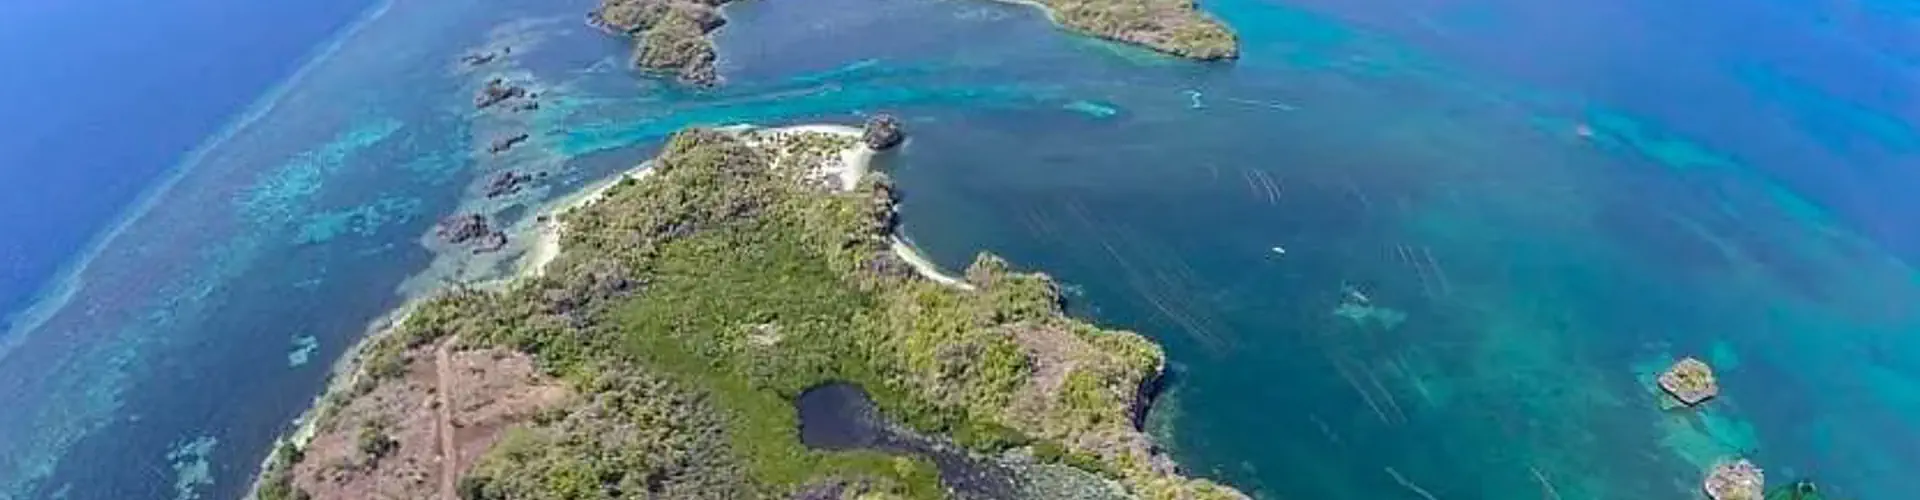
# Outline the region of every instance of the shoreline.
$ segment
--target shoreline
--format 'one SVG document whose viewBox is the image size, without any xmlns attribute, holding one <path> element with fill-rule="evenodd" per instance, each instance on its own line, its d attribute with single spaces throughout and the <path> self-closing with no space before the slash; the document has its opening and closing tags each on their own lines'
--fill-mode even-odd
<svg viewBox="0 0 1920 500">
<path fill-rule="evenodd" d="M 566 227 L 560 219 L 564 214 L 602 199 L 608 190 L 626 180 L 640 181 L 652 174 L 652 163 L 649 161 L 613 177 L 597 181 L 574 193 L 560 198 L 549 204 L 539 215 L 545 219 L 535 223 L 533 229 L 535 239 L 516 267 L 516 273 L 498 280 L 504 284 L 529 276 L 540 276 L 560 254 L 562 234 Z M 839 191 L 852 191 L 872 170 L 871 162 L 878 152 L 858 141 L 864 132 L 858 127 L 834 124 L 807 124 L 770 128 L 762 128 L 745 123 L 717 128 L 741 134 L 770 133 L 813 133 L 833 135 L 857 140 L 854 145 L 837 152 L 838 163 L 823 165 L 816 175 L 837 179 Z M 906 262 L 922 277 L 941 284 L 969 291 L 975 287 L 961 278 L 947 273 L 897 232 L 890 236 L 890 248 L 894 255 Z"/>
<path fill-rule="evenodd" d="M 328 426 L 353 420 L 364 383 L 379 385 L 382 344 L 405 329 L 410 318 L 425 303 L 452 287 L 471 286 L 497 292 L 543 274 L 562 252 L 563 215 L 606 198 L 612 188 L 631 179 L 638 182 L 652 176 L 656 162 L 648 161 L 550 201 L 533 217 L 530 230 L 536 239 L 519 256 L 505 276 L 461 286 L 449 281 L 418 293 L 396 308 L 368 324 L 366 335 L 352 344 L 331 366 L 324 389 L 277 440 L 262 460 L 244 498 L 258 499 L 267 491 L 279 492 L 295 478 L 302 455 L 336 449 L 339 431 Z M 1163 388 L 1166 364 L 1155 344 L 1137 336 L 1156 363 L 1137 386 L 1126 388 L 1131 400 L 1121 401 L 1124 425 L 1103 431 L 1091 428 L 1068 432 L 1118 432 L 1112 444 L 1123 448 L 1097 455 L 1076 455 L 1081 460 L 1120 460 L 1107 463 L 1111 477 L 1065 463 L 1060 442 L 1040 440 L 1025 452 L 1002 456 L 994 462 L 1013 469 L 1030 480 L 1088 491 L 1152 493 L 1203 492 L 1223 498 L 1247 498 L 1228 486 L 1178 474 L 1171 458 L 1153 451 L 1153 438 L 1142 429 L 1141 421 Z M 784 170 L 782 174 L 842 196 L 855 193 L 871 174 L 871 162 L 878 152 L 866 146 L 861 128 L 837 125 L 810 124 L 773 128 L 739 125 L 717 129 L 748 145 L 783 147 L 763 161 L 767 168 Z M 918 276 L 964 296 L 978 289 L 964 277 L 945 274 L 895 228 L 887 235 L 890 253 L 910 265 Z M 1013 283 L 1033 279 L 1049 282 L 1045 275 L 1014 275 L 999 258 L 987 258 L 985 283 Z M 1056 352 L 1048 363 L 1071 363 L 1086 353 Z M 822 148 L 818 136 L 791 137 L 784 134 L 826 134 L 835 139 Z M 472 473 L 445 466 L 443 480 Z M 458 335 L 434 342 L 458 342 Z M 814 146 L 788 149 L 792 143 Z M 974 294 L 970 300 L 990 300 Z M 1082 349 L 1105 349 L 1088 344 Z"/>
<path fill-rule="evenodd" d="M 1031 7 L 1039 10 L 1046 19 L 1057 27 L 1071 29 L 1060 22 L 1053 8 L 1037 0 L 990 0 L 999 3 L 1022 6 Z"/>
<path fill-rule="evenodd" d="M 446 284 L 422 291 L 396 308 L 369 322 L 365 335 L 351 345 L 330 366 L 326 384 L 309 405 L 293 422 L 293 430 L 281 434 L 260 464 L 245 498 L 255 498 L 265 476 L 285 447 L 303 451 L 315 435 L 328 399 L 338 393 L 344 393 L 366 375 L 362 356 L 367 347 L 398 330 L 420 304 L 448 288 Z M 555 199 L 543 206 L 530 230 L 536 239 L 518 260 L 512 273 L 475 285 L 484 288 L 505 288 L 528 278 L 541 276 L 562 252 L 563 215 L 604 198 L 610 189 L 627 180 L 641 181 L 651 176 L 654 164 L 650 159 L 632 168 L 592 183 L 572 193 Z M 854 139 L 854 144 L 837 152 L 838 162 L 822 166 L 817 174 L 838 180 L 835 188 L 841 191 L 853 190 L 870 172 L 872 159 L 877 153 L 859 140 L 864 132 L 858 127 L 822 123 L 769 128 L 743 124 L 718 128 L 742 134 L 769 133 L 821 133 Z M 947 275 L 896 234 L 891 236 L 893 253 L 911 265 L 923 278 L 969 291 L 974 287 L 958 278 Z"/>
<path fill-rule="evenodd" d="M 369 346 L 397 330 L 431 294 L 411 298 L 395 308 L 369 322 L 362 338 L 352 343 L 329 367 L 322 390 L 311 398 L 311 403 L 292 421 L 293 429 L 276 438 L 268 452 L 262 459 L 242 499 L 255 500 L 265 477 L 284 450 L 291 448 L 297 452 L 305 450 L 317 433 L 320 413 L 325 407 L 329 398 L 336 394 L 345 394 L 366 375 L 362 355 Z"/>
<path fill-rule="evenodd" d="M 946 273 L 934 262 L 917 249 L 912 243 L 897 232 L 890 236 L 890 248 L 894 254 L 910 265 L 920 276 L 933 281 L 967 291 L 974 291 L 976 288 L 961 277 L 957 277 Z"/>
<path fill-rule="evenodd" d="M 534 233 L 535 240 L 516 264 L 514 273 L 496 280 L 502 284 L 509 284 L 523 278 L 543 275 L 546 269 L 561 253 L 561 234 L 565 227 L 560 218 L 571 211 L 591 204 L 603 198 L 609 190 L 627 180 L 638 181 L 647 177 L 653 172 L 651 160 L 613 176 L 591 183 L 579 190 L 550 202 L 540 212 L 530 231 Z"/>
</svg>

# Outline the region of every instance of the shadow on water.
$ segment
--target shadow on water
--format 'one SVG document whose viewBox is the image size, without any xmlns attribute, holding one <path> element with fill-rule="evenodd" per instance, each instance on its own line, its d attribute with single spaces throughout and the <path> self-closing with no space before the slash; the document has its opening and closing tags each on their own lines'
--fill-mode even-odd
<svg viewBox="0 0 1920 500">
<path fill-rule="evenodd" d="M 871 450 L 894 454 L 918 455 L 931 461 L 937 468 L 945 486 L 963 498 L 996 499 L 1013 498 L 1019 495 L 1014 472 L 987 459 L 977 458 L 951 444 L 915 433 L 891 422 L 879 413 L 866 392 L 858 386 L 837 382 L 816 387 L 803 392 L 795 400 L 802 443 L 810 448 L 836 451 Z"/>
</svg>

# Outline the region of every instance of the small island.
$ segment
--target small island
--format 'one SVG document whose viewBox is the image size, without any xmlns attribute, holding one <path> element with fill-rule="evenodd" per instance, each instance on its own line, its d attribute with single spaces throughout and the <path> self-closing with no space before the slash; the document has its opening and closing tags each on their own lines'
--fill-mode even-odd
<svg viewBox="0 0 1920 500">
<path fill-rule="evenodd" d="M 1012 0 L 1041 8 L 1053 22 L 1074 31 L 1100 38 L 1138 45 L 1166 54 L 1203 61 L 1238 58 L 1238 38 L 1231 29 L 1190 0 Z M 589 24 L 634 40 L 633 65 L 644 70 L 674 75 L 682 83 L 709 87 L 720 82 L 715 66 L 717 52 L 709 33 L 726 23 L 717 8 L 728 0 L 600 0 L 599 6 L 587 15 Z"/>
<path fill-rule="evenodd" d="M 1133 44 L 1171 55 L 1198 60 L 1224 60 L 1237 58 L 1239 54 L 1237 35 L 1221 21 L 1200 9 L 1194 0 L 1022 0 L 1044 7 L 1053 21 L 1069 29 L 1100 38 Z"/>
<path fill-rule="evenodd" d="M 1761 500 L 1765 482 L 1763 471 L 1746 459 L 1722 460 L 1712 468 L 1703 482 L 1702 489 L 1711 500 Z"/>
<path fill-rule="evenodd" d="M 1696 406 L 1718 395 L 1719 389 L 1718 382 L 1711 369 L 1706 363 L 1691 357 L 1687 357 L 1678 361 L 1658 377 L 1657 381 L 1660 388 L 1681 404 L 1689 407 Z"/>
<path fill-rule="evenodd" d="M 608 31 L 631 37 L 635 40 L 633 64 L 641 69 L 673 74 L 682 82 L 702 86 L 716 85 L 719 80 L 714 64 L 717 57 L 713 42 L 707 34 L 725 23 L 716 8 L 726 0 L 601 0 L 599 6 L 588 14 L 589 23 Z"/>
<path fill-rule="evenodd" d="M 863 391 L 894 434 L 926 440 L 915 447 L 948 449 L 1028 479 L 1014 486 L 1019 498 L 1245 499 L 1244 495 L 1220 484 L 1184 476 L 1138 426 L 1166 368 L 1160 348 L 1136 333 L 1099 328 L 1065 315 L 1060 287 L 1045 275 L 1017 272 L 1003 259 L 982 253 L 959 278 L 909 264 L 912 248 L 898 243 L 893 185 L 882 174 L 866 172 L 869 150 L 859 127 L 810 126 L 781 129 L 690 129 L 675 134 L 653 161 L 562 205 L 550 216 L 560 251 L 534 255 L 522 276 L 500 288 L 456 288 L 414 305 L 357 350 L 352 366 L 266 466 L 257 485 L 258 498 L 457 498 L 469 500 L 591 498 L 784 498 L 938 499 L 963 489 L 928 457 L 869 449 L 818 449 L 803 443 L 796 406 L 809 391 L 828 386 Z"/>
</svg>

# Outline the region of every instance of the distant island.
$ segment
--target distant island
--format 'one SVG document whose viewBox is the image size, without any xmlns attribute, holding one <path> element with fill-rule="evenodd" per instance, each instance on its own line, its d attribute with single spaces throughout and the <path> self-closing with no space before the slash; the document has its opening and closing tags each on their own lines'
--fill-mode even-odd
<svg viewBox="0 0 1920 500">
<path fill-rule="evenodd" d="M 544 236 L 557 240 L 557 252 L 534 252 L 522 276 L 502 287 L 456 289 L 412 306 L 385 331 L 368 339 L 298 432 L 275 450 L 256 485 L 258 499 L 458 498 L 468 500 L 615 498 L 933 499 L 954 497 L 971 475 L 954 473 L 953 456 L 1002 473 L 1017 498 L 1239 499 L 1244 494 L 1209 481 L 1184 477 L 1138 426 L 1166 368 L 1161 349 L 1136 333 L 1102 329 L 1064 315 L 1060 288 L 1045 275 L 1015 272 L 998 257 L 981 254 L 960 278 L 908 263 L 915 255 L 895 237 L 895 192 L 885 175 L 866 171 L 872 148 L 897 143 L 896 131 L 810 125 L 783 129 L 688 129 L 673 135 L 655 160 L 559 205 Z M 795 400 L 821 386 L 861 391 L 879 411 L 868 417 L 887 432 L 955 451 L 935 457 L 859 449 L 824 450 L 802 442 L 801 427 L 847 423 L 800 421 Z"/>
<path fill-rule="evenodd" d="M 717 57 L 713 43 L 707 34 L 726 22 L 716 9 L 724 0 L 601 0 L 599 6 L 588 14 L 589 23 L 608 31 L 632 37 L 635 42 L 633 64 L 641 69 L 673 74 L 682 82 L 703 86 L 718 83 L 718 77 L 714 64 Z"/>
<path fill-rule="evenodd" d="M 1191 0 L 1016 0 L 1020 2 L 1042 6 L 1053 21 L 1072 30 L 1101 38 L 1134 44 L 1167 54 L 1198 60 L 1222 60 L 1238 58 L 1239 52 L 1237 35 L 1221 21 L 1203 11 Z"/>
<path fill-rule="evenodd" d="M 1138 45 L 1171 55 L 1198 60 L 1224 60 L 1238 57 L 1238 38 L 1223 22 L 1200 10 L 1193 0 L 1010 0 L 1042 8 L 1054 22 L 1072 30 L 1100 38 Z M 718 54 L 708 33 L 726 23 L 716 8 L 728 0 L 601 0 L 599 6 L 587 15 L 590 24 L 634 39 L 633 65 L 644 70 L 671 74 L 684 83 L 707 86 L 719 83 L 714 64 Z"/>
</svg>

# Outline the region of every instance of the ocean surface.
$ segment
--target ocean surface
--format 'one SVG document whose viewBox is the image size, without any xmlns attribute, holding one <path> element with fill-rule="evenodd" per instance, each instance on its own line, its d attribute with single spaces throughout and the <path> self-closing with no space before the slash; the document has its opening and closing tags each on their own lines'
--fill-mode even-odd
<svg viewBox="0 0 1920 500">
<path fill-rule="evenodd" d="M 1920 7 L 1896 2 L 1216 0 L 1204 3 L 1241 33 L 1244 57 L 1231 64 L 1197 64 L 1063 33 L 1026 6 L 971 0 L 746 1 L 727 8 L 719 90 L 680 89 L 626 69 L 627 44 L 582 25 L 589 0 L 415 0 L 299 7 L 199 0 L 150 22 L 131 4 L 92 23 L 41 3 L 3 2 L 6 19 L 58 19 L 87 28 L 0 30 L 5 61 L 38 77 L 0 76 L 10 105 L 0 108 L 0 305 L 12 309 L 0 348 L 0 499 L 238 499 L 270 446 L 322 388 L 330 365 L 390 309 L 443 283 L 504 274 L 515 255 L 438 254 L 426 242 L 436 219 L 468 210 L 523 224 L 543 203 L 646 159 L 671 130 L 694 124 L 852 122 L 883 109 L 903 117 L 912 139 L 879 160 L 904 188 L 905 235 L 949 269 L 986 250 L 1069 283 L 1075 313 L 1162 341 L 1175 370 L 1149 425 L 1182 464 L 1263 498 L 1376 499 L 1692 498 L 1702 471 L 1720 457 L 1750 456 L 1776 484 L 1804 477 L 1847 499 L 1920 499 L 1920 280 L 1908 262 L 1920 256 L 1916 104 Z M 1680 355 L 1705 358 L 1721 371 L 1723 395 L 1701 412 L 1662 411 L 1650 379 Z M 471 95 L 495 76 L 533 87 L 541 107 L 519 114 L 475 112 Z M 551 174 L 518 196 L 485 200 L 484 180 L 505 169 Z M 502 156 L 484 152 L 490 140 L 521 130 L 532 139 Z M 194 68 L 234 75 L 219 85 L 175 86 Z M 142 60 L 122 87 L 95 60 Z M 511 56 L 474 69 L 460 55 L 511 46 Z M 151 44 L 101 43 L 116 31 Z"/>
</svg>

